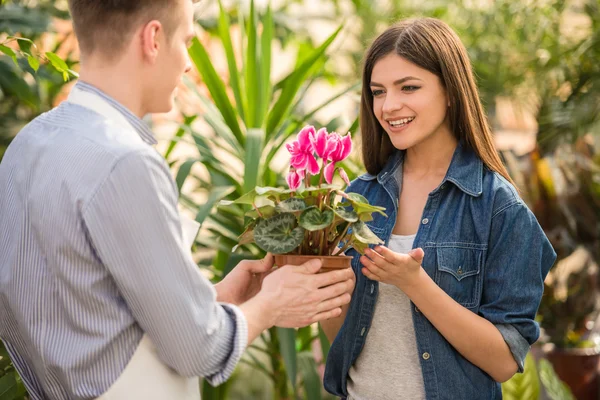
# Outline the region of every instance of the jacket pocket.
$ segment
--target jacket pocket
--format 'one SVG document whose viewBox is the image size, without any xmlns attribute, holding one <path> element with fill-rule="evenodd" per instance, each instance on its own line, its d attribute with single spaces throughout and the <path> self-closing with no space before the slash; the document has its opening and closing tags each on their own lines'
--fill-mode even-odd
<svg viewBox="0 0 600 400">
<path fill-rule="evenodd" d="M 437 247 L 437 268 L 435 274 L 435 282 L 449 295 L 456 301 L 463 306 L 467 308 L 474 308 L 479 305 L 481 297 L 481 290 L 483 275 L 481 271 L 484 250 L 475 248 L 465 247 L 448 246 L 448 247 Z"/>
</svg>

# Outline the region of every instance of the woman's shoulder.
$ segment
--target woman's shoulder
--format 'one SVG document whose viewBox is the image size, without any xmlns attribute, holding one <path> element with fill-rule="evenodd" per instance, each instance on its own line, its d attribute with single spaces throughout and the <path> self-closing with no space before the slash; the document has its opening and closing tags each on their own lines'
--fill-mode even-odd
<svg viewBox="0 0 600 400">
<path fill-rule="evenodd" d="M 482 180 L 484 196 L 493 208 L 493 213 L 494 215 L 509 207 L 515 206 L 528 208 L 527 206 L 519 194 L 518 190 L 503 176 L 499 173 L 484 166 L 483 171 L 484 169 Z"/>
</svg>

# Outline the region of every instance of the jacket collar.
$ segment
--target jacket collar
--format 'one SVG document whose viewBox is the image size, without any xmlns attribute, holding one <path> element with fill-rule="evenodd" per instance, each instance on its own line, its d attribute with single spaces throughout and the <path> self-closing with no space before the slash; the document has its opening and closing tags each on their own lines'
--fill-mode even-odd
<svg viewBox="0 0 600 400">
<path fill-rule="evenodd" d="M 461 190 L 467 194 L 476 197 L 482 195 L 483 177 L 483 163 L 479 157 L 472 150 L 468 148 L 460 141 L 455 150 L 448 170 L 440 186 L 447 181 L 451 182 Z M 402 165 L 405 151 L 396 151 L 391 156 L 383 169 L 377 176 L 378 182 L 382 184 L 389 179 L 394 177 L 395 172 Z"/>
</svg>

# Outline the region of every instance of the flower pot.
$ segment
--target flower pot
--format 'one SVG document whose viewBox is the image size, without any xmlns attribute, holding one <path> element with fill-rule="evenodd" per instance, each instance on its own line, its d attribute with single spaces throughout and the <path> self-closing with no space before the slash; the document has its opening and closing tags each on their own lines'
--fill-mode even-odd
<svg viewBox="0 0 600 400">
<path fill-rule="evenodd" d="M 600 374 L 600 349 L 596 348 L 575 348 L 569 349 L 554 348 L 544 351 L 546 357 L 550 362 L 554 368 L 559 378 L 569 386 L 573 393 L 576 399 L 598 399 L 599 394 Z"/>
<path fill-rule="evenodd" d="M 300 255 L 286 254 L 288 255 L 275 254 L 275 265 L 279 266 L 290 265 L 300 265 L 312 259 L 320 259 L 322 262 L 322 266 L 319 272 L 324 272 L 332 270 L 350 268 L 351 266 L 351 261 L 353 257 L 349 256 L 331 256 L 309 255 Z"/>
</svg>

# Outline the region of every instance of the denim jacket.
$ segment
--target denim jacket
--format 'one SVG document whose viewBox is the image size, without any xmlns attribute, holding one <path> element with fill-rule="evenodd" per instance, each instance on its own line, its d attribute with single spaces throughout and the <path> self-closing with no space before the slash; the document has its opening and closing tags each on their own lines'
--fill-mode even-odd
<svg viewBox="0 0 600 400">
<path fill-rule="evenodd" d="M 544 289 L 543 281 L 556 258 L 556 254 L 534 216 L 511 185 L 500 175 L 488 169 L 474 152 L 459 144 L 456 149 L 446 175 L 440 185 L 429 194 L 412 248 L 422 247 L 425 254 L 422 266 L 427 273 L 447 294 L 464 307 L 488 320 L 498 328 L 518 364 L 519 372 L 523 371 L 524 359 L 530 347 L 539 337 L 539 325 L 534 321 Z M 411 302 L 413 321 L 427 400 L 447 399 L 451 400 L 502 399 L 501 386 L 482 370 L 464 358 L 452 346 Z M 325 388 L 334 395 L 346 398 L 348 372 L 362 350 L 371 325 L 378 294 L 378 282 L 370 280 L 362 274 L 358 251 L 351 249 L 346 254 L 353 256 L 352 267 L 356 276 L 356 285 L 346 318 L 329 351 L 324 378 Z M 404 152 L 398 151 L 390 159 L 382 171 L 376 176 L 365 174 L 352 182 L 347 191 L 364 195 L 371 204 L 386 207 L 388 217 L 376 214 L 368 225 L 387 245 L 396 220 L 401 181 Z"/>
</svg>

